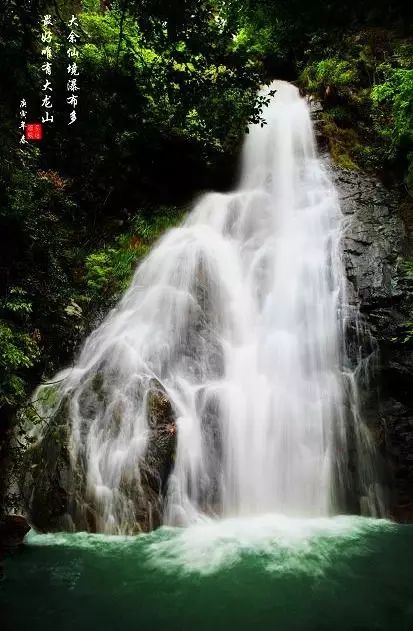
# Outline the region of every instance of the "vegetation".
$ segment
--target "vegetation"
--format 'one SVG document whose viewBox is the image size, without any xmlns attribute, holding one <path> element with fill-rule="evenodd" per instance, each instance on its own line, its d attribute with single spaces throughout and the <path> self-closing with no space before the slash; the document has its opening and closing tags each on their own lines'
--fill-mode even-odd
<svg viewBox="0 0 413 631">
<path fill-rule="evenodd" d="M 214 3 L 187 3 L 183 9 L 165 9 L 162 3 L 111 3 L 85 2 L 80 13 L 78 2 L 8 2 L 1 18 L 0 56 L 2 85 L 8 87 L 1 95 L 0 218 L 2 234 L 1 269 L 3 369 L 0 405 L 13 407 L 24 400 L 29 390 L 45 369 L 47 373 L 70 358 L 79 335 L 87 328 L 86 321 L 126 286 L 136 262 L 166 226 L 175 223 L 182 213 L 177 209 L 202 187 L 227 185 L 223 163 L 235 155 L 247 120 L 260 120 L 260 105 L 255 96 L 260 74 L 254 62 L 245 65 L 231 55 L 231 30 L 219 21 L 219 6 Z M 54 126 L 45 126 L 45 140 L 40 146 L 19 144 L 18 103 L 25 97 L 31 120 L 38 120 L 41 58 L 40 19 L 48 12 L 53 18 Z M 77 45 L 80 89 L 77 124 L 68 127 L 68 107 L 61 95 L 65 95 L 67 21 L 74 12 L 78 17 L 81 37 Z M 12 66 L 17 70 L 14 82 L 8 70 Z"/>
<path fill-rule="evenodd" d="M 393 181 L 403 180 L 409 194 L 413 194 L 413 50 L 410 38 L 406 34 L 377 27 L 346 34 L 339 45 L 340 55 L 310 61 L 301 73 L 302 85 L 324 102 L 324 130 L 329 139 L 333 157 L 344 166 L 354 168 L 358 165 L 393 174 Z"/>
</svg>

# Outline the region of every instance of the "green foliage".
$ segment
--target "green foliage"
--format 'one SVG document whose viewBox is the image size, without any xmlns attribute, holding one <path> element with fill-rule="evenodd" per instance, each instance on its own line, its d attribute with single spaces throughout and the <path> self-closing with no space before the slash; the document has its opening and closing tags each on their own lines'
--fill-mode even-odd
<svg viewBox="0 0 413 631">
<path fill-rule="evenodd" d="M 0 327 L 0 341 L 1 345 L 0 356 L 0 364 L 6 372 L 14 371 L 24 367 L 31 367 L 38 356 L 38 347 L 35 341 L 27 333 L 23 333 L 12 328 L 5 322 L 1 320 Z"/>
<path fill-rule="evenodd" d="M 218 2 L 189 2 L 182 8 L 155 2 L 112 3 L 112 8 L 104 12 L 89 10 L 78 15 L 83 35 L 78 43 L 81 83 L 89 87 L 82 94 L 79 105 L 79 120 L 69 131 L 57 129 L 50 141 L 50 155 L 61 155 L 61 165 L 69 177 L 78 179 L 79 201 L 82 208 L 100 208 L 99 212 L 106 215 L 118 212 L 117 201 L 120 196 L 132 211 L 148 198 L 169 204 L 173 195 L 180 196 L 183 185 L 178 173 L 186 172 L 194 190 L 202 188 L 228 152 L 235 153 L 247 119 L 261 121 L 260 104 L 256 98 L 256 91 L 261 79 L 253 62 L 245 65 L 231 55 L 232 33 L 230 26 L 220 27 L 217 17 Z M 56 74 L 64 75 L 67 66 L 62 41 L 66 35 L 63 30 L 57 36 L 59 52 L 56 61 Z M 66 121 L 68 115 L 57 111 L 56 116 Z M 135 188 L 130 186 L 131 176 L 140 184 Z M 161 188 L 154 183 L 162 180 L 165 186 Z"/>
<path fill-rule="evenodd" d="M 116 296 L 127 288 L 134 270 L 139 260 L 147 254 L 151 246 L 161 235 L 165 230 L 179 222 L 183 216 L 183 209 L 162 207 L 148 217 L 141 213 L 131 220 L 131 229 L 117 238 L 114 244 L 88 255 L 85 260 L 85 277 L 87 289 L 87 295 L 89 299 L 101 301 L 106 297 Z"/>
<path fill-rule="evenodd" d="M 20 287 L 12 287 L 9 292 L 4 301 L 4 308 L 13 313 L 18 313 L 27 314 L 31 313 L 32 309 L 32 304 L 27 299 L 27 292 Z"/>
<path fill-rule="evenodd" d="M 90 295 L 95 296 L 100 296 L 102 292 L 116 293 L 117 290 L 124 285 L 129 278 L 133 264 L 136 260 L 136 255 L 132 250 L 124 249 L 107 248 L 91 254 L 87 257 L 85 262 L 86 272 L 86 282 Z"/>
<path fill-rule="evenodd" d="M 383 133 L 390 136 L 391 142 L 390 150 L 393 152 L 397 151 L 398 146 L 406 142 L 410 144 L 413 138 L 413 69 L 397 68 L 386 67 L 383 71 L 387 76 L 386 81 L 375 86 L 372 91 L 371 95 L 373 103 L 376 107 L 384 106 L 390 116 L 386 123 Z M 384 119 L 384 111 L 380 114 Z"/>
<path fill-rule="evenodd" d="M 325 131 L 330 143 L 330 148 L 334 159 L 344 166 L 360 165 L 366 167 L 386 169 L 401 173 L 409 190 L 413 191 L 413 94 L 412 45 L 409 39 L 399 37 L 384 28 L 359 31 L 341 38 L 335 46 L 341 50 L 342 58 L 336 55 L 322 59 L 316 59 L 309 63 L 301 74 L 301 85 L 324 102 L 325 114 Z"/>
<path fill-rule="evenodd" d="M 406 162 L 405 182 L 413 195 L 413 68 L 394 68 L 387 65 L 380 68 L 385 80 L 373 88 L 371 95 L 374 108 L 374 115 L 375 127 L 385 144 L 388 157 L 394 160 L 400 158 Z"/>
<path fill-rule="evenodd" d="M 137 215 L 132 221 L 132 229 L 133 235 L 140 237 L 147 245 L 151 245 L 162 235 L 164 231 L 180 223 L 185 215 L 186 209 L 181 207 L 173 207 L 161 206 L 156 212 Z"/>
<path fill-rule="evenodd" d="M 307 66 L 302 75 L 302 81 L 306 83 L 307 88 L 312 92 L 323 96 L 327 88 L 340 91 L 353 85 L 358 79 L 357 70 L 351 62 L 333 57 L 321 60 Z"/>
<path fill-rule="evenodd" d="M 0 322 L 0 408 L 6 405 L 14 405 L 19 404 L 23 401 L 26 394 L 26 385 L 23 377 L 25 369 L 31 368 L 39 358 L 40 350 L 38 343 L 38 335 L 36 331 L 30 333 L 23 328 L 32 309 L 32 305 L 27 299 L 26 292 L 19 287 L 13 287 L 2 303 L 1 308 L 2 315 Z M 7 318 L 15 316 L 20 322 L 20 326 L 12 322 Z"/>
</svg>

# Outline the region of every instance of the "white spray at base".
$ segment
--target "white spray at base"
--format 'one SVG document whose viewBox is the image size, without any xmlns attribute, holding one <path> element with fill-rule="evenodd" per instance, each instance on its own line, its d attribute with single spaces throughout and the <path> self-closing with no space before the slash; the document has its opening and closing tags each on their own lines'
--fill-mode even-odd
<svg viewBox="0 0 413 631">
<path fill-rule="evenodd" d="M 325 516 L 340 511 L 348 483 L 348 437 L 350 432 L 358 478 L 356 491 L 364 513 L 376 515 L 382 512 L 379 490 L 374 481 L 373 453 L 367 431 L 360 418 L 356 379 L 346 366 L 344 347 L 344 320 L 350 316 L 346 308 L 345 279 L 340 253 L 342 218 L 336 192 L 316 152 L 308 105 L 292 85 L 277 81 L 268 88 L 277 91 L 265 113 L 266 126 L 252 126 L 244 146 L 240 184 L 234 193 L 204 195 L 182 226 L 168 232 L 139 267 L 129 288 L 117 307 L 88 339 L 75 367 L 60 374 L 58 401 L 66 400 L 71 421 L 71 456 L 74 467 L 83 467 L 86 482 L 85 493 L 99 509 L 98 529 L 105 532 L 133 532 L 135 515 L 132 496 L 125 489 L 139 483 L 139 463 L 146 451 L 148 431 L 148 390 L 154 382 L 160 383 L 173 407 L 179 437 L 174 468 L 169 480 L 164 515 L 166 524 L 189 524 L 204 515 L 239 516 L 276 512 L 291 516 Z M 95 380 L 104 385 L 104 398 L 99 393 Z"/>
</svg>

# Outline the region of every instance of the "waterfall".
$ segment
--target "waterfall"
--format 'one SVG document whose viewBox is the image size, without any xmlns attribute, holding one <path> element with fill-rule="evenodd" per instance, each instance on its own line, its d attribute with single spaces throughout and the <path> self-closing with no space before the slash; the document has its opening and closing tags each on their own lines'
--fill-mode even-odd
<svg viewBox="0 0 413 631">
<path fill-rule="evenodd" d="M 141 480 L 140 463 L 147 452 L 150 421 L 148 395 L 155 383 L 172 408 L 177 440 L 174 463 L 164 493 L 163 521 L 183 526 L 204 515 L 231 516 L 276 512 L 294 516 L 324 516 L 344 510 L 345 496 L 350 486 L 359 496 L 364 512 L 377 513 L 379 504 L 372 471 L 372 448 L 360 414 L 356 380 L 346 357 L 343 324 L 348 315 L 344 272 L 339 249 L 343 222 L 337 195 L 325 165 L 318 159 L 308 105 L 294 86 L 277 80 L 267 90 L 277 90 L 264 114 L 267 124 L 250 126 L 243 150 L 241 175 L 237 189 L 229 194 L 208 193 L 200 199 L 181 227 L 168 231 L 138 268 L 124 298 L 86 342 L 75 367 L 60 374 L 55 410 L 64 402 L 71 422 L 70 451 L 73 470 L 83 472 L 82 492 L 98 514 L 98 529 L 109 532 L 130 532 L 136 519 L 132 488 L 138 488 Z M 357 451 L 358 482 L 349 479 L 349 435 Z M 39 413 L 50 414 L 50 401 Z"/>
</svg>

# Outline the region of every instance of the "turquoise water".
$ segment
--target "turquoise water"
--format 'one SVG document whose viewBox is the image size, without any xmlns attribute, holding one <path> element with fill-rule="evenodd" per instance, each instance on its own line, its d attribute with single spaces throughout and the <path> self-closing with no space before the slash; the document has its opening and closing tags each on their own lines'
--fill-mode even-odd
<svg viewBox="0 0 413 631">
<path fill-rule="evenodd" d="M 163 528 L 153 533 L 134 538 L 81 534 L 29 535 L 27 544 L 20 553 L 6 561 L 4 579 L 0 585 L 1 627 L 4 631 L 29 629 L 91 631 L 95 629 L 207 630 L 258 629 L 322 631 L 343 630 L 413 630 L 413 526 L 396 525 L 389 522 L 353 517 L 306 520 L 267 515 L 246 520 L 232 519 L 218 522 L 210 521 L 185 529 Z"/>
</svg>

